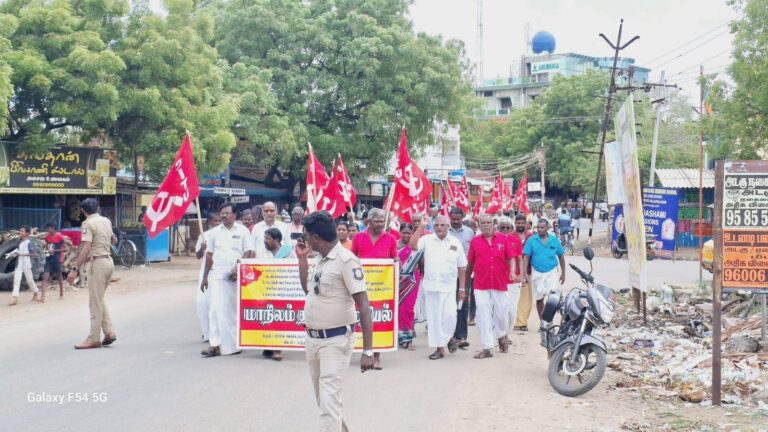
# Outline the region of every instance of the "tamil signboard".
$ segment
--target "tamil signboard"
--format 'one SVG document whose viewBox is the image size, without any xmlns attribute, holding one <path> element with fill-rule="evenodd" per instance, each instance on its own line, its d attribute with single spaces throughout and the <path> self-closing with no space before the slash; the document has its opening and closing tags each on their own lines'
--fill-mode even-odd
<svg viewBox="0 0 768 432">
<path fill-rule="evenodd" d="M 15 146 L 5 143 L 0 143 L 0 193 L 53 194 L 74 194 L 115 195 L 116 188 L 117 151 L 86 147 L 57 147 L 38 155 L 29 154 L 24 152 L 16 152 Z"/>
<path fill-rule="evenodd" d="M 240 348 L 251 349 L 303 350 L 305 334 L 304 323 L 304 305 L 306 296 L 300 285 L 298 263 L 295 259 L 242 260 L 239 270 L 238 332 Z M 361 259 L 369 302 L 372 308 L 373 332 L 373 349 L 377 351 L 397 351 L 398 268 L 397 264 L 391 260 L 377 259 Z M 355 349 L 362 350 L 362 334 L 358 324 L 356 331 L 358 335 Z"/>
<path fill-rule="evenodd" d="M 676 189 L 653 187 L 643 187 L 643 212 L 646 234 L 653 235 L 655 240 L 655 250 L 657 256 L 665 258 L 674 258 L 678 205 L 678 193 Z"/>
<path fill-rule="evenodd" d="M 645 240 L 645 227 L 643 213 L 637 148 L 633 97 L 631 92 L 615 117 L 615 130 L 622 157 L 622 174 L 624 190 L 626 200 L 624 204 L 624 226 L 629 264 L 629 282 L 631 286 L 642 291 L 646 291 L 647 279 L 647 270 Z"/>
<path fill-rule="evenodd" d="M 723 183 L 715 186 L 722 189 L 722 284 L 723 288 L 762 289 L 768 289 L 768 161 L 726 161 L 723 165 Z"/>
</svg>

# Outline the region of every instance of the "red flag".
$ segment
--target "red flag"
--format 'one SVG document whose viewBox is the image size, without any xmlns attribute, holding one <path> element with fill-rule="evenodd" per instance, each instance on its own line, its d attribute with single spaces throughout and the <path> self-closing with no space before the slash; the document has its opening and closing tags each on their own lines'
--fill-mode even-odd
<svg viewBox="0 0 768 432">
<path fill-rule="evenodd" d="M 511 191 L 511 185 L 509 181 L 503 181 L 503 211 L 508 211 L 513 209 L 513 203 Z"/>
<path fill-rule="evenodd" d="M 343 163 L 341 155 L 338 154 L 336 165 L 333 171 L 333 175 L 339 187 L 337 191 L 345 205 L 352 209 L 357 200 L 356 191 L 355 191 L 347 171 Z"/>
<path fill-rule="evenodd" d="M 440 208 L 439 213 L 441 215 L 445 216 L 449 216 L 450 212 L 451 206 L 448 200 L 448 195 L 446 192 L 445 188 L 441 185 L 441 195 L 442 195 Z"/>
<path fill-rule="evenodd" d="M 502 210 L 503 204 L 503 183 L 500 175 L 496 177 L 494 189 L 491 198 L 489 205 L 486 211 L 489 214 L 495 214 Z"/>
<path fill-rule="evenodd" d="M 449 178 L 448 180 L 448 189 L 451 196 L 453 200 L 453 204 L 457 207 L 461 209 L 466 212 L 470 210 L 471 205 L 470 205 L 468 196 L 465 190 L 462 190 L 462 184 L 457 185 L 453 183 Z"/>
<path fill-rule="evenodd" d="M 324 193 L 330 180 L 323 166 L 316 157 L 310 143 L 309 148 L 308 165 L 306 181 L 307 189 L 307 211 L 312 212 L 325 209 L 323 205 L 324 201 Z"/>
<path fill-rule="evenodd" d="M 527 203 L 527 172 L 525 172 L 518 186 L 515 196 L 514 200 L 518 207 L 518 211 L 526 215 L 530 212 Z"/>
<path fill-rule="evenodd" d="M 466 211 L 470 210 L 471 206 L 469 198 L 469 190 L 467 182 L 466 176 L 462 176 L 462 181 L 459 186 L 460 190 L 464 197 L 466 197 L 467 207 Z"/>
<path fill-rule="evenodd" d="M 182 142 L 175 159 L 166 176 L 155 195 L 143 218 L 143 222 L 147 229 L 150 238 L 156 237 L 161 231 L 177 222 L 185 213 L 188 207 L 199 195 L 199 187 L 192 149 L 190 136 L 188 132 Z"/>
<path fill-rule="evenodd" d="M 473 209 L 473 217 L 477 217 L 482 214 L 483 214 L 483 208 L 482 210 L 483 202 L 483 186 L 479 186 L 479 197 Z"/>
<path fill-rule="evenodd" d="M 318 191 L 319 200 L 317 202 L 317 209 L 323 211 L 327 211 L 335 218 L 339 217 L 347 212 L 347 206 L 342 189 L 344 189 L 343 180 L 338 173 L 336 162 L 335 161 L 331 169 L 332 174 L 331 178 L 323 189 Z"/>
<path fill-rule="evenodd" d="M 431 186 L 428 179 L 421 169 L 411 160 L 407 147 L 406 130 L 407 129 L 403 128 L 401 134 L 398 153 L 398 167 L 395 172 L 395 180 L 393 186 L 394 190 L 391 205 L 391 209 L 402 221 L 411 222 L 411 214 L 416 213 L 422 202 L 430 196 L 431 192 Z"/>
</svg>

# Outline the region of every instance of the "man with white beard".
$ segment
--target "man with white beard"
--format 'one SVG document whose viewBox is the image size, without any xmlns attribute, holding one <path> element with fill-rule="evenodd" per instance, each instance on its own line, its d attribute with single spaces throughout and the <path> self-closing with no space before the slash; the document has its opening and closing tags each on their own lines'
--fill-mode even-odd
<svg viewBox="0 0 768 432">
<path fill-rule="evenodd" d="M 212 230 L 209 237 L 209 244 L 206 256 L 206 262 L 201 287 L 201 291 L 211 288 L 209 324 L 210 330 L 209 348 L 200 353 L 205 357 L 211 357 L 221 355 L 237 354 L 241 352 L 237 350 L 237 322 L 238 318 L 237 305 L 238 290 L 236 284 L 239 258 L 252 258 L 254 254 L 254 249 L 250 234 L 245 226 L 235 223 L 237 215 L 232 204 L 225 204 L 220 207 L 219 213 L 223 223 Z"/>
<path fill-rule="evenodd" d="M 428 342 L 429 346 L 436 349 L 429 357 L 432 360 L 442 359 L 445 355 L 445 346 L 453 353 L 456 349 L 456 343 L 453 337 L 457 320 L 457 299 L 464 299 L 466 293 L 465 286 L 467 261 L 461 241 L 447 233 L 451 222 L 447 216 L 437 216 L 434 222 L 434 234 L 422 235 L 428 222 L 427 218 L 423 219 L 419 227 L 413 235 L 409 243 L 412 249 L 423 251 L 424 269 L 421 288 L 425 291 L 425 296 Z"/>
<path fill-rule="evenodd" d="M 198 238 L 195 248 L 196 258 L 202 259 L 199 274 L 197 296 L 196 301 L 198 318 L 201 326 L 202 336 L 203 341 L 207 342 L 209 339 L 209 318 L 210 310 L 209 306 L 210 302 L 210 290 L 203 291 L 199 289 L 202 285 L 206 262 L 205 255 L 211 233 L 215 228 L 221 224 L 221 218 L 218 213 L 211 212 L 208 218 L 208 223 L 209 229 L 201 234 Z"/>
<path fill-rule="evenodd" d="M 255 256 L 259 258 L 268 257 L 264 242 L 264 234 L 267 229 L 272 228 L 276 228 L 280 230 L 283 239 L 287 240 L 291 238 L 291 230 L 288 224 L 276 218 L 277 214 L 276 206 L 273 202 L 269 201 L 263 204 L 261 211 L 262 211 L 263 221 L 255 224 L 251 232 L 252 242 L 255 248 Z"/>
</svg>

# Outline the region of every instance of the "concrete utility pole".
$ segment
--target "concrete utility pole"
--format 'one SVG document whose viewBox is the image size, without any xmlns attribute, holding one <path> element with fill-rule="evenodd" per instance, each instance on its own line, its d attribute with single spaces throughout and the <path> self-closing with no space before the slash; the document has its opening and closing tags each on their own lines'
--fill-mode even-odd
<svg viewBox="0 0 768 432">
<path fill-rule="evenodd" d="M 635 36 L 622 46 L 621 41 L 623 26 L 623 20 L 621 18 L 616 44 L 614 44 L 602 33 L 599 34 L 614 51 L 614 56 L 609 89 L 602 126 L 600 146 L 594 191 L 592 203 L 592 209 L 587 243 L 591 245 L 595 216 L 597 212 L 597 199 L 599 188 L 601 167 L 603 158 L 605 141 L 611 114 L 613 96 L 616 91 L 616 75 L 619 52 L 627 47 L 635 41 L 639 39 L 639 36 Z"/>
<path fill-rule="evenodd" d="M 663 94 L 656 107 L 652 145 L 652 152 L 650 165 L 649 182 L 649 186 L 653 187 L 655 182 L 655 170 L 657 151 L 658 139 L 662 104 L 666 101 L 666 87 L 661 87 Z M 666 72 L 661 71 L 660 83 L 664 86 L 665 82 L 664 77 Z"/>
<path fill-rule="evenodd" d="M 703 255 L 703 245 L 702 241 L 704 232 L 703 227 L 703 181 L 704 159 L 704 137 L 703 126 L 704 110 L 703 106 L 704 96 L 704 69 L 702 64 L 700 67 L 700 102 L 699 106 L 700 124 L 699 144 L 700 152 L 699 192 L 699 221 L 698 225 L 699 263 L 699 283 L 701 286 L 703 279 L 702 265 Z"/>
<path fill-rule="evenodd" d="M 477 61 L 477 84 L 482 86 L 484 78 L 483 72 L 483 35 L 484 31 L 483 26 L 483 0 L 477 0 L 477 13 L 476 17 L 477 31 L 476 39 Z"/>
</svg>

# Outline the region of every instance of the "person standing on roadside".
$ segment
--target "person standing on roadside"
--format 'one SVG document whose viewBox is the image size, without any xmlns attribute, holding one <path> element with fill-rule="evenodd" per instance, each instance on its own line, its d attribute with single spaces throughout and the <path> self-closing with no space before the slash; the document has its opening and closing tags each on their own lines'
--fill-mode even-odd
<svg viewBox="0 0 768 432">
<path fill-rule="evenodd" d="M 516 282 L 518 278 L 516 272 L 518 266 L 519 255 L 513 251 L 511 243 L 506 234 L 495 232 L 491 215 L 484 214 L 479 216 L 479 225 L 481 234 L 471 240 L 467 261 L 467 274 L 471 274 L 474 268 L 478 270 L 474 278 L 473 286 L 477 303 L 477 317 L 482 349 L 475 354 L 474 359 L 482 359 L 493 357 L 490 350 L 498 343 L 501 353 L 507 353 L 509 344 L 507 333 L 510 318 L 509 313 L 510 302 L 507 291 L 510 281 Z M 509 218 L 505 216 L 501 219 L 508 223 Z"/>
<path fill-rule="evenodd" d="M 252 243 L 255 248 L 256 257 L 260 258 L 266 255 L 266 250 L 264 244 L 264 232 L 268 229 L 273 227 L 280 230 L 284 239 L 289 239 L 291 236 L 290 226 L 281 220 L 277 219 L 277 211 L 276 206 L 273 202 L 269 201 L 263 204 L 261 210 L 264 220 L 256 224 L 251 232 L 252 238 Z"/>
<path fill-rule="evenodd" d="M 210 289 L 209 341 L 210 347 L 200 353 L 205 357 L 212 357 L 222 355 L 238 354 L 242 351 L 237 350 L 237 322 L 238 318 L 237 303 L 237 297 L 238 293 L 236 284 L 239 259 L 244 258 L 253 258 L 254 250 L 250 233 L 243 225 L 234 223 L 237 219 L 237 214 L 232 204 L 224 204 L 218 210 L 223 223 L 210 231 L 206 256 L 206 263 L 200 289 L 204 291 Z"/>
<path fill-rule="evenodd" d="M 45 302 L 45 296 L 49 279 L 52 280 L 54 276 L 58 280 L 60 292 L 59 298 L 62 299 L 64 294 L 63 276 L 61 266 L 67 249 L 65 237 L 57 231 L 56 223 L 50 221 L 46 226 L 47 230 L 47 234 L 45 238 L 46 244 L 46 254 L 44 271 L 42 281 L 41 298 L 41 302 Z"/>
<path fill-rule="evenodd" d="M 352 241 L 351 251 L 360 259 L 391 259 L 398 263 L 397 241 L 392 234 L 384 230 L 385 226 L 386 213 L 382 210 L 377 208 L 371 208 L 368 213 L 368 229 L 356 235 Z M 381 370 L 380 353 L 376 352 L 374 357 L 375 361 L 374 370 Z"/>
<path fill-rule="evenodd" d="M 289 224 L 290 230 L 290 238 L 284 238 L 283 241 L 288 242 L 295 247 L 298 239 L 303 235 L 303 227 L 302 220 L 305 212 L 303 208 L 299 206 L 295 206 L 292 211 L 290 217 L 292 222 Z"/>
<path fill-rule="evenodd" d="M 549 232 L 549 222 L 545 219 L 540 219 L 537 224 L 537 234 L 528 239 L 525 244 L 523 250 L 524 257 L 523 268 L 527 268 L 529 262 L 533 270 L 529 279 L 523 272 L 523 283 L 530 280 L 533 297 L 536 301 L 536 307 L 540 318 L 543 311 L 545 297 L 552 291 L 558 289 L 558 280 L 560 285 L 564 284 L 566 269 L 563 248 L 557 236 Z M 558 278 L 558 260 L 561 270 Z"/>
<path fill-rule="evenodd" d="M 423 251 L 424 269 L 421 288 L 425 291 L 425 309 L 427 325 L 428 345 L 436 350 L 428 357 L 432 360 L 444 359 L 446 345 L 451 354 L 457 350 L 457 344 L 453 334 L 456 328 L 457 304 L 463 302 L 466 296 L 465 286 L 467 261 L 460 241 L 447 233 L 451 222 L 447 216 L 438 216 L 434 222 L 434 234 L 422 235 L 429 221 L 425 218 L 411 238 L 409 244 L 414 251 Z"/>
<path fill-rule="evenodd" d="M 355 305 L 359 311 L 359 323 L 362 330 L 363 348 L 359 369 L 363 372 L 374 368 L 373 347 L 373 325 L 362 266 L 358 258 L 338 242 L 333 218 L 329 212 L 312 212 L 304 221 L 305 235 L 297 243 L 295 250 L 299 265 L 299 275 L 301 286 L 306 295 L 304 322 L 306 332 L 305 353 L 320 415 L 320 430 L 324 432 L 350 431 L 343 416 L 342 391 L 343 375 L 349 366 L 356 339 L 354 328 L 358 315 Z M 318 254 L 311 275 L 309 269 L 309 253 L 314 250 Z"/>
<path fill-rule="evenodd" d="M 201 328 L 203 341 L 208 343 L 210 331 L 209 323 L 210 307 L 210 294 L 211 290 L 204 291 L 199 289 L 202 285 L 205 270 L 206 260 L 205 258 L 210 237 L 213 230 L 221 224 L 221 218 L 219 214 L 214 212 L 210 212 L 208 218 L 208 230 L 204 232 L 198 237 L 195 248 L 196 257 L 201 260 L 198 281 L 196 290 L 197 294 L 196 299 L 197 313 Z"/>
<path fill-rule="evenodd" d="M 13 289 L 12 298 L 8 306 L 13 306 L 18 304 L 18 298 L 20 291 L 22 275 L 33 294 L 32 301 L 44 302 L 34 280 L 31 258 L 33 256 L 30 252 L 30 246 L 31 242 L 29 236 L 31 229 L 28 225 L 22 225 L 19 230 L 19 235 L 20 241 L 17 249 L 10 253 L 17 256 L 16 267 L 14 271 Z"/>
<path fill-rule="evenodd" d="M 467 296 L 462 304 L 462 308 L 458 311 L 456 328 L 454 335 L 458 347 L 463 349 L 469 346 L 467 339 L 468 335 L 468 325 L 475 326 L 475 319 L 476 307 L 474 295 L 472 292 L 472 284 L 471 275 L 467 273 Z M 462 250 L 465 256 L 468 253 L 470 241 L 475 237 L 475 232 L 470 228 L 463 224 L 464 214 L 460 208 L 456 207 L 452 207 L 449 212 L 450 222 L 449 234 L 459 240 L 462 246 Z"/>
<path fill-rule="evenodd" d="M 248 232 L 252 232 L 253 228 L 255 225 L 254 221 L 253 223 L 253 218 L 251 210 L 247 209 L 246 209 L 241 212 L 240 216 L 240 220 L 245 227 L 250 231 Z"/>
<path fill-rule="evenodd" d="M 117 244 L 117 238 L 114 234 L 111 221 L 107 218 L 100 215 L 98 202 L 93 198 L 87 198 L 80 203 L 82 214 L 86 217 L 81 226 L 81 236 L 80 251 L 67 278 L 69 283 L 73 284 L 84 265 L 88 265 L 87 274 L 87 284 L 89 295 L 89 304 L 91 320 L 90 334 L 82 343 L 75 345 L 75 349 L 86 349 L 97 348 L 110 345 L 116 341 L 116 336 L 104 297 L 112 277 L 114 265 L 111 255 L 111 244 Z M 105 339 L 99 340 L 103 331 Z"/>
</svg>

